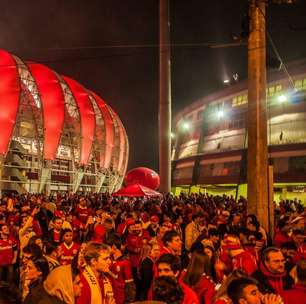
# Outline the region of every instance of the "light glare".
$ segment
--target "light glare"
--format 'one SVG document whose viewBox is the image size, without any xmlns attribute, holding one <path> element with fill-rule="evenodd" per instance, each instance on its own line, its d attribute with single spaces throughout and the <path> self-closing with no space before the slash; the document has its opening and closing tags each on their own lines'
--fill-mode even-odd
<svg viewBox="0 0 306 304">
<path fill-rule="evenodd" d="M 282 94 L 283 95 L 278 96 L 278 101 L 282 103 L 287 101 L 287 96 Z"/>
<path fill-rule="evenodd" d="M 220 109 L 217 113 L 217 116 L 220 120 L 220 118 L 224 117 L 224 112 L 221 110 Z"/>
<path fill-rule="evenodd" d="M 184 123 L 183 121 L 182 127 L 184 131 L 185 129 L 185 131 L 190 129 L 190 124 L 189 123 L 185 121 Z"/>
</svg>

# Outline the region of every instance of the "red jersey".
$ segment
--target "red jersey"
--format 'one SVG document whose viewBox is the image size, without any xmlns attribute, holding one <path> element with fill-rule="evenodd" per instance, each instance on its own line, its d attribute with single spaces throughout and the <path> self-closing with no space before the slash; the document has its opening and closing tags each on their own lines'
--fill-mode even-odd
<svg viewBox="0 0 306 304">
<path fill-rule="evenodd" d="M 179 282 L 179 284 L 183 290 L 184 296 L 182 304 L 199 304 L 199 300 L 197 295 L 192 289 L 182 282 Z"/>
<path fill-rule="evenodd" d="M 139 266 L 141 254 L 141 250 L 143 247 L 143 238 L 140 236 L 132 234 L 129 234 L 126 239 L 127 249 L 129 253 L 132 267 L 136 267 L 137 268 Z"/>
<path fill-rule="evenodd" d="M 14 256 L 14 251 L 17 250 L 17 243 L 14 238 L 10 237 L 6 240 L 2 239 L 0 239 L 0 266 L 8 265 L 12 265 Z"/>
<path fill-rule="evenodd" d="M 79 205 L 78 205 L 76 209 L 76 216 L 78 217 L 79 221 L 80 221 L 85 225 L 89 216 L 91 213 L 90 209 L 87 207 L 83 207 Z"/>
<path fill-rule="evenodd" d="M 161 246 L 160 247 L 160 256 L 164 255 L 165 254 L 171 254 L 175 255 L 169 248 L 163 245 Z"/>
<path fill-rule="evenodd" d="M 59 242 L 60 244 L 60 231 L 57 231 L 53 230 L 53 237 L 52 235 L 54 243 L 58 244 Z"/>
<path fill-rule="evenodd" d="M 215 285 L 211 278 L 205 274 L 203 274 L 198 283 L 191 289 L 197 294 L 200 304 L 212 304 L 213 302 L 213 298 L 215 294 Z M 186 270 L 182 270 L 184 271 L 181 274 L 180 281 L 184 282 L 183 281 L 183 279 L 186 274 Z"/>
<path fill-rule="evenodd" d="M 289 242 L 292 242 L 293 240 L 293 238 L 289 236 L 288 235 L 281 232 L 282 231 L 277 231 L 274 237 L 274 245 L 279 248 L 283 245 L 282 244 Z"/>
<path fill-rule="evenodd" d="M 77 298 L 75 303 L 78 304 L 91 304 L 91 290 L 90 286 L 84 276 L 82 272 L 80 275 L 80 280 L 83 286 L 82 285 L 81 293 L 80 297 Z M 104 283 L 103 278 L 99 278 L 98 282 L 101 291 L 102 303 L 105 303 L 102 301 L 106 300 L 104 298 Z"/>
<path fill-rule="evenodd" d="M 132 268 L 130 260 L 126 257 L 122 256 L 116 260 L 114 260 L 110 268 L 110 271 L 114 274 L 114 278 L 112 279 L 112 283 L 116 304 L 122 304 L 126 303 L 126 295 L 125 288 L 126 284 L 134 282 L 133 281 Z"/>
<path fill-rule="evenodd" d="M 247 251 L 244 251 L 238 254 L 239 255 L 234 256 L 232 260 L 233 270 L 238 269 L 239 269 L 243 270 L 246 274 L 250 275 L 257 270 L 257 264 L 256 259 L 251 253 Z"/>
<path fill-rule="evenodd" d="M 58 251 L 60 255 L 59 257 L 59 261 L 61 265 L 70 265 L 73 259 L 77 254 L 80 246 L 74 242 L 69 246 L 64 242 L 58 247 Z"/>
<path fill-rule="evenodd" d="M 306 259 L 306 243 L 302 243 L 304 244 L 300 245 L 293 259 L 294 263 L 296 263 L 300 260 L 302 259 Z"/>
<path fill-rule="evenodd" d="M 126 230 L 127 226 L 126 222 L 123 222 L 119 224 L 117 228 L 117 232 L 116 230 L 117 234 L 119 234 L 121 236 Z"/>
<path fill-rule="evenodd" d="M 305 294 L 306 296 L 306 285 L 298 283 L 299 284 L 294 285 L 293 288 L 294 289 L 287 290 L 282 293 L 282 295 L 285 304 L 295 304 L 297 303 L 302 304 L 306 304 L 306 299 Z"/>
</svg>

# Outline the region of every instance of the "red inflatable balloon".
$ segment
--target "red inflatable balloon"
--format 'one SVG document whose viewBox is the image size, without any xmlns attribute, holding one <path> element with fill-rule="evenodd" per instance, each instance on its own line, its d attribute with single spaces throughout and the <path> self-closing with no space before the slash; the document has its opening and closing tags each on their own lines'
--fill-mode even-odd
<svg viewBox="0 0 306 304">
<path fill-rule="evenodd" d="M 160 184 L 160 180 L 159 176 L 156 172 L 151 169 L 143 167 L 139 167 L 134 169 L 133 169 L 128 172 L 125 177 L 124 182 L 126 186 L 137 183 L 142 184 L 142 185 L 154 190 L 157 190 Z"/>
</svg>

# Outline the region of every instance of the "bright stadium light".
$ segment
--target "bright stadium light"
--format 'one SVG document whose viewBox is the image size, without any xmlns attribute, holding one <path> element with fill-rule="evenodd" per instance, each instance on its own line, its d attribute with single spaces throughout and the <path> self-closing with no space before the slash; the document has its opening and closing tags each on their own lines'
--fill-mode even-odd
<svg viewBox="0 0 306 304">
<path fill-rule="evenodd" d="M 283 95 L 278 96 L 278 101 L 281 103 L 283 103 L 287 101 L 288 99 L 286 95 L 282 94 Z"/>
<path fill-rule="evenodd" d="M 175 137 L 175 135 L 172 131 L 170 134 L 171 139 L 174 139 Z"/>
<path fill-rule="evenodd" d="M 220 119 L 224 117 L 224 111 L 222 110 L 218 110 L 217 115 L 218 118 Z"/>
<path fill-rule="evenodd" d="M 182 128 L 185 132 L 186 131 L 190 129 L 190 123 L 188 121 L 184 121 L 182 124 Z"/>
<path fill-rule="evenodd" d="M 230 80 L 228 79 L 224 79 L 223 82 L 225 84 L 229 84 L 230 82 Z"/>
</svg>

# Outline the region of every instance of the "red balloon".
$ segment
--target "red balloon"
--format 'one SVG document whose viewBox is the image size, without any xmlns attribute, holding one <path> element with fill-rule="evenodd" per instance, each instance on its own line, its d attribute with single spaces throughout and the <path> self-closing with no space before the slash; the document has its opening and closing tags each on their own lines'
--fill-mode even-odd
<svg viewBox="0 0 306 304">
<path fill-rule="evenodd" d="M 154 190 L 157 190 L 160 185 L 160 180 L 159 176 L 154 170 L 144 167 L 139 167 L 129 171 L 126 175 L 124 181 L 125 185 L 128 186 L 137 183 L 142 184 L 142 185 Z"/>
</svg>

